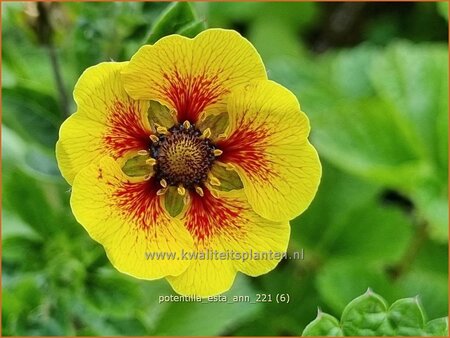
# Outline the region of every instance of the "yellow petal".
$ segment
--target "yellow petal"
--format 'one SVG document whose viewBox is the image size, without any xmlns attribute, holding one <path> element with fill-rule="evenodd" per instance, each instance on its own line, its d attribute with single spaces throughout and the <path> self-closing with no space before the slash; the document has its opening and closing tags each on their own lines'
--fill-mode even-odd
<svg viewBox="0 0 450 338">
<path fill-rule="evenodd" d="M 255 81 L 231 94 L 228 104 L 228 111 L 230 115 L 230 121 L 227 140 L 218 142 L 217 147 L 225 152 L 220 157 L 221 162 L 233 164 L 241 177 L 249 202 L 257 213 L 266 218 L 274 220 L 291 219 L 303 212 L 310 204 L 317 190 L 321 175 L 321 166 L 317 153 L 307 139 L 310 129 L 308 118 L 301 110 L 296 97 L 287 89 L 271 81 Z"/>
<path fill-rule="evenodd" d="M 204 189 L 204 197 L 191 193 L 192 202 L 182 220 L 194 238 L 196 249 L 189 257 L 191 264 L 182 275 L 167 278 L 173 288 L 179 293 L 187 295 L 195 295 L 204 297 L 219 294 L 228 290 L 231 286 L 238 270 L 253 277 L 266 273 L 274 268 L 281 258 L 266 256 L 256 260 L 250 258 L 244 259 L 244 255 L 250 255 L 250 253 L 285 252 L 288 244 L 290 229 L 288 221 L 278 222 L 267 220 L 256 214 L 248 203 L 243 190 L 219 193 L 218 198 L 214 197 L 208 189 Z"/>
<path fill-rule="evenodd" d="M 121 63 L 107 62 L 89 68 L 82 74 L 75 87 L 74 96 L 77 106 L 77 112 L 66 120 L 60 128 L 59 138 L 56 148 L 56 154 L 60 170 L 67 181 L 71 184 L 75 176 L 80 170 L 94 161 L 106 155 L 114 158 L 118 158 L 129 152 L 148 148 L 149 142 L 150 127 L 147 116 L 148 103 L 143 101 L 136 101 L 131 99 L 124 90 L 120 80 L 120 72 L 127 63 Z"/>
<path fill-rule="evenodd" d="M 87 231 L 92 238 L 103 245 L 112 264 L 120 271 L 135 277 L 145 279 L 155 279 L 171 275 L 180 275 L 187 267 L 189 262 L 175 259 L 180 256 L 182 250 L 188 251 L 193 249 L 193 241 L 191 236 L 180 221 L 171 219 L 164 210 L 161 197 L 155 194 L 160 185 L 152 178 L 147 181 L 126 177 L 121 170 L 119 165 L 111 158 L 105 157 L 99 161 L 81 170 L 74 180 L 71 202 L 73 212 L 77 220 Z M 165 254 L 167 256 L 149 256 Z M 168 255 L 175 254 L 175 258 Z"/>
<path fill-rule="evenodd" d="M 135 99 L 156 100 L 176 110 L 178 121 L 181 123 L 187 120 L 194 124 L 202 112 L 223 112 L 226 105 L 226 98 L 231 90 L 254 79 L 266 79 L 266 72 L 260 56 L 251 44 L 237 32 L 231 30 L 215 29 L 209 29 L 190 39 L 177 35 L 171 35 L 161 39 L 153 45 L 143 46 L 132 58 L 129 64 L 123 72 L 124 85 L 129 94 Z"/>
</svg>

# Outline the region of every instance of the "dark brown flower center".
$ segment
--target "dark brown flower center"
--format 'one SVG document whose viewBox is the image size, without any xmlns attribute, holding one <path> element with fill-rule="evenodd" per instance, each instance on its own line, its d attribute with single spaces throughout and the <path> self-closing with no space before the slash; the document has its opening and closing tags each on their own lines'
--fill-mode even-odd
<svg viewBox="0 0 450 338">
<path fill-rule="evenodd" d="M 213 152 L 215 148 L 209 139 L 202 137 L 202 133 L 191 124 L 187 129 L 182 123 L 169 129 L 167 134 L 159 135 L 159 141 L 152 144 L 150 151 L 152 157 L 156 159 L 155 171 L 157 180 L 165 180 L 168 185 L 177 186 L 182 185 L 188 189 L 192 189 L 206 181 L 210 169 L 214 161 L 215 157 Z"/>
</svg>

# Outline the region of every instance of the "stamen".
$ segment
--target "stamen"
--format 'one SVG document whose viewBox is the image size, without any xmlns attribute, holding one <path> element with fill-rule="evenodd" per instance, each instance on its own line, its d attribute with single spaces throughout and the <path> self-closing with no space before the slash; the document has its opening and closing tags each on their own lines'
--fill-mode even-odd
<svg viewBox="0 0 450 338">
<path fill-rule="evenodd" d="M 156 194 L 159 195 L 157 196 L 163 195 L 167 192 L 168 188 L 161 188 L 163 189 L 159 189 Z"/>
<path fill-rule="evenodd" d="M 184 121 L 183 125 L 185 129 L 189 129 L 191 127 L 191 123 L 187 120 L 185 121 Z"/>
<path fill-rule="evenodd" d="M 156 164 L 157 160 L 156 162 L 156 159 L 152 158 L 150 158 L 146 160 L 145 163 L 152 166 Z"/>
<path fill-rule="evenodd" d="M 183 201 L 184 205 L 188 205 L 190 200 L 190 195 L 188 194 L 186 194 L 183 199 Z"/>
<path fill-rule="evenodd" d="M 157 126 L 157 131 L 159 134 L 163 134 L 164 135 L 168 134 L 168 132 L 167 128 L 160 126 L 158 128 Z"/>
<path fill-rule="evenodd" d="M 229 171 L 234 171 L 236 168 L 233 164 L 229 163 L 228 162 L 225 166 L 225 169 Z"/>
<path fill-rule="evenodd" d="M 202 136 L 204 138 L 209 138 L 211 135 L 211 129 L 209 128 L 207 128 L 203 131 Z"/>
<path fill-rule="evenodd" d="M 218 178 L 211 174 L 209 174 L 210 184 L 214 186 L 220 186 L 221 184 L 220 180 Z"/>
<path fill-rule="evenodd" d="M 161 179 L 160 181 L 160 185 L 164 188 L 168 187 L 167 186 L 167 181 L 165 179 Z"/>
<path fill-rule="evenodd" d="M 178 124 L 168 129 L 158 126 L 158 132 L 165 132 L 167 129 L 167 135 L 160 135 L 156 134 L 149 137 L 154 141 L 149 148 L 150 156 L 156 161 L 150 160 L 147 163 L 154 165 L 155 175 L 157 180 L 161 185 L 161 187 L 172 186 L 176 187 L 180 195 L 184 196 L 188 190 L 194 191 L 196 186 L 200 186 L 208 180 L 209 183 L 208 174 L 216 157 L 222 151 L 218 150 L 214 154 L 215 146 L 209 138 L 211 131 L 208 127 L 203 133 L 187 120 L 180 124 Z M 163 178 L 165 182 L 161 183 Z"/>
<path fill-rule="evenodd" d="M 138 155 L 145 156 L 149 154 L 147 150 L 139 150 L 137 153 Z"/>
<path fill-rule="evenodd" d="M 227 137 L 228 136 L 224 133 L 222 133 L 218 135 L 217 138 L 218 139 L 226 139 Z"/>
<path fill-rule="evenodd" d="M 184 196 L 186 192 L 185 188 L 184 187 L 180 185 L 179 187 L 178 185 L 177 192 L 182 196 Z"/>
<path fill-rule="evenodd" d="M 204 192 L 202 188 L 198 186 L 196 187 L 195 188 L 195 189 L 198 195 L 200 195 L 202 197 L 204 196 Z"/>
<path fill-rule="evenodd" d="M 217 199 L 218 197 L 219 199 L 219 195 L 217 191 L 213 189 L 209 189 L 210 192 L 213 197 Z"/>
<path fill-rule="evenodd" d="M 146 181 L 150 180 L 150 179 L 153 175 L 153 173 L 149 174 L 145 176 L 144 177 L 144 181 Z"/>
<path fill-rule="evenodd" d="M 222 155 L 223 153 L 223 151 L 219 149 L 214 149 L 213 153 L 215 157 Z"/>
</svg>

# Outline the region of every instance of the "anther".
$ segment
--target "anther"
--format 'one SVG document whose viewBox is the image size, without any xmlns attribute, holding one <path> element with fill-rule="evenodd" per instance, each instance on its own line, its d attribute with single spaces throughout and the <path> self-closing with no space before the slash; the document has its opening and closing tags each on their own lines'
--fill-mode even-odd
<svg viewBox="0 0 450 338">
<path fill-rule="evenodd" d="M 151 141 L 155 143 L 159 141 L 159 140 L 158 136 L 157 136 L 153 134 L 151 135 L 150 136 Z"/>
<path fill-rule="evenodd" d="M 145 156 L 149 154 L 147 150 L 139 150 L 137 153 L 138 155 Z"/>
<path fill-rule="evenodd" d="M 196 187 L 195 188 L 195 189 L 198 195 L 200 195 L 202 197 L 204 196 L 204 192 L 202 188 L 198 186 Z"/>
<path fill-rule="evenodd" d="M 144 181 L 146 181 L 151 180 L 149 179 L 153 176 L 153 172 L 152 174 L 148 174 L 145 176 L 144 177 Z"/>
<path fill-rule="evenodd" d="M 223 151 L 219 149 L 214 149 L 213 153 L 215 157 L 222 155 L 223 153 Z"/>
<path fill-rule="evenodd" d="M 168 189 L 169 188 L 161 188 L 163 189 L 159 189 L 156 194 L 160 196 L 160 195 L 164 195 Z"/>
<path fill-rule="evenodd" d="M 185 129 L 189 129 L 191 127 L 191 123 L 187 120 L 183 122 L 183 125 Z"/>
<path fill-rule="evenodd" d="M 185 188 L 184 187 L 180 185 L 179 187 L 178 185 L 177 192 L 182 196 L 184 196 L 186 192 Z"/>
<path fill-rule="evenodd" d="M 164 188 L 168 187 L 167 186 L 167 181 L 165 179 L 161 179 L 160 181 L 160 185 Z"/>
<path fill-rule="evenodd" d="M 151 158 L 150 158 L 146 160 L 145 163 L 151 166 L 155 165 L 157 161 L 155 160 L 157 159 Z"/>
<path fill-rule="evenodd" d="M 220 186 L 221 184 L 220 180 L 216 177 L 211 174 L 209 175 L 210 183 L 211 185 L 216 186 Z"/>
<path fill-rule="evenodd" d="M 229 163 L 228 162 L 225 166 L 225 169 L 229 171 L 234 171 L 236 168 L 233 164 Z"/>
<path fill-rule="evenodd" d="M 209 138 L 211 135 L 211 129 L 209 128 L 207 128 L 203 131 L 202 136 L 204 138 Z"/>
<path fill-rule="evenodd" d="M 222 133 L 218 135 L 217 138 L 218 139 L 226 139 L 227 137 L 228 136 L 224 133 Z"/>
<path fill-rule="evenodd" d="M 164 135 L 168 134 L 168 132 L 167 128 L 160 126 L 158 128 L 157 126 L 157 131 L 159 134 L 163 134 Z"/>
<path fill-rule="evenodd" d="M 156 128 L 158 132 L 165 132 L 167 129 L 167 135 L 161 135 L 155 134 L 149 137 L 154 141 L 149 148 L 150 157 L 154 158 L 156 161 L 146 162 L 154 166 L 155 174 L 162 187 L 175 186 L 180 195 L 185 196 L 188 190 L 194 191 L 196 186 L 200 186 L 208 180 L 208 175 L 216 156 L 222 153 L 220 150 L 214 152 L 215 146 L 209 138 L 212 131 L 208 128 L 203 131 L 203 133 L 187 120 L 185 121 L 168 129 L 160 126 Z M 160 182 L 163 178 L 166 184 Z M 217 184 L 221 184 L 217 181 L 213 182 Z"/>
</svg>

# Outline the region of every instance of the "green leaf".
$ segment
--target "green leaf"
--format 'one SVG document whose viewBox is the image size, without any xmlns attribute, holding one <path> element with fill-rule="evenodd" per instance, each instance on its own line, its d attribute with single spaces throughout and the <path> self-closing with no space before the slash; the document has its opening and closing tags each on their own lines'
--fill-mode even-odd
<svg viewBox="0 0 450 338">
<path fill-rule="evenodd" d="M 286 24 L 283 16 L 278 17 L 270 16 L 271 25 L 266 24 L 269 18 L 263 17 L 258 18 L 252 26 L 248 35 L 250 40 L 254 45 L 264 61 L 267 61 L 284 56 L 288 56 L 299 59 L 302 58 L 304 50 L 300 43 L 295 30 Z M 266 42 L 270 40 L 270 44 Z"/>
<path fill-rule="evenodd" d="M 390 308 L 389 307 L 388 320 L 390 325 L 394 331 L 394 334 L 400 336 L 417 336 L 422 335 L 423 331 L 424 323 L 424 314 L 417 297 L 415 298 L 407 298 L 398 300 L 392 304 Z"/>
<path fill-rule="evenodd" d="M 369 289 L 366 293 L 350 302 L 346 307 L 343 312 L 341 320 L 343 333 L 347 336 L 363 336 L 378 335 L 378 331 L 383 322 L 386 318 L 387 304 L 383 298 L 373 292 Z"/>
<path fill-rule="evenodd" d="M 168 35 L 177 33 L 180 34 L 183 30 L 187 33 L 192 33 L 192 26 L 191 29 L 187 28 L 197 21 L 192 5 L 188 2 L 177 2 L 170 5 L 161 15 L 153 27 L 147 40 L 146 44 L 153 44 L 161 38 Z"/>
<path fill-rule="evenodd" d="M 260 308 L 260 304 L 241 302 L 230 303 L 218 301 L 214 302 L 206 299 L 201 303 L 195 302 L 172 302 L 161 305 L 167 305 L 156 326 L 153 334 L 158 336 L 167 335 L 174 336 L 189 333 L 189 335 L 217 335 L 224 334 L 226 329 L 232 326 L 245 321 L 255 315 Z M 230 301 L 234 295 L 254 295 L 255 291 L 251 287 L 246 277 L 242 276 L 238 276 L 232 289 L 223 295 Z M 213 314 L 215 320 L 204 320 Z M 161 307 L 160 303 L 157 307 Z"/>
<path fill-rule="evenodd" d="M 4 200 L 4 208 L 14 213 L 35 230 L 40 235 L 45 238 L 54 232 L 60 229 L 61 225 L 57 219 L 55 210 L 60 202 L 58 194 L 51 190 L 57 188 L 47 183 L 44 190 L 44 184 L 28 174 L 17 169 L 4 178 L 3 194 L 9 198 Z"/>
<path fill-rule="evenodd" d="M 373 262 L 369 262 L 365 259 L 359 259 L 357 255 L 353 257 L 329 259 L 322 267 L 317 277 L 317 287 L 323 301 L 336 312 L 342 312 L 345 307 L 353 298 L 367 289 L 369 285 L 374 288 L 385 294 L 387 298 L 392 298 L 392 293 L 391 282 L 384 273 L 384 265 Z"/>
<path fill-rule="evenodd" d="M 332 85 L 348 99 L 355 99 L 373 96 L 374 90 L 370 80 L 368 69 L 368 65 L 370 65 L 379 53 L 379 50 L 372 46 L 368 45 L 362 45 L 350 50 L 344 50 L 337 53 L 333 58 L 331 73 L 331 77 Z"/>
<path fill-rule="evenodd" d="M 407 190 L 417 205 L 419 211 L 430 224 L 432 238 L 444 242 L 448 240 L 448 179 L 447 175 L 448 169 L 448 52 L 446 46 L 434 45 L 417 46 L 405 43 L 397 43 L 389 48 L 373 65 L 372 74 L 373 82 L 377 91 L 382 98 L 393 110 L 401 120 L 405 130 L 408 132 L 409 138 L 419 152 L 419 156 L 425 161 L 428 170 L 417 177 Z"/>
<path fill-rule="evenodd" d="M 393 303 L 389 308 L 384 298 L 375 293 L 369 288 L 366 293 L 351 301 L 344 309 L 340 322 L 334 317 L 319 311 L 317 318 L 307 325 L 302 335 L 305 336 L 333 336 L 337 335 L 352 336 L 399 336 L 448 335 L 448 318 L 441 318 L 431 321 L 426 326 L 424 320 L 425 316 L 424 312 L 418 301 L 418 297 L 400 299 Z"/>
<path fill-rule="evenodd" d="M 18 336 L 29 334 L 32 327 L 32 323 L 30 319 L 34 316 L 39 315 L 42 310 L 42 306 L 44 299 L 43 294 L 39 288 L 38 283 L 38 279 L 36 275 L 21 274 L 21 278 L 14 280 L 14 283 L 8 284 L 3 283 L 2 306 L 2 330 L 3 335 L 7 333 L 13 336 Z"/>
<path fill-rule="evenodd" d="M 448 14 L 449 6 L 448 2 L 447 2 L 441 1 L 443 2 L 438 2 L 436 3 L 438 10 L 438 11 L 442 16 L 443 17 L 448 21 Z"/>
<path fill-rule="evenodd" d="M 342 330 L 340 327 L 339 321 L 334 317 L 328 314 L 324 313 L 319 310 L 316 319 L 306 326 L 305 330 L 303 331 L 302 336 L 343 336 Z"/>
<path fill-rule="evenodd" d="M 353 257 L 358 256 L 358 260 L 362 260 L 380 262 L 393 262 L 399 260 L 407 249 L 412 235 L 410 219 L 402 211 L 395 207 L 380 205 L 377 200 L 372 200 L 348 213 L 346 221 L 338 227 L 328 249 L 334 255 L 342 257 Z M 361 239 L 361 234 L 364 234 L 364 239 Z M 391 240 L 396 237 L 395 241 Z M 383 250 L 379 250 L 382 246 Z"/>
<path fill-rule="evenodd" d="M 446 121 L 437 120 L 439 116 L 447 115 L 448 111 L 448 51 L 447 46 L 433 45 L 413 45 L 406 43 L 396 43 L 389 47 L 385 53 L 381 54 L 373 64 L 371 71 L 371 78 L 378 93 L 385 102 L 394 109 L 394 113 L 401 119 L 401 125 L 408 133 L 411 141 L 419 151 L 423 158 L 438 164 L 441 156 L 436 146 L 440 144 L 439 140 L 440 134 L 436 132 L 438 128 L 442 127 L 441 123 Z"/>
<path fill-rule="evenodd" d="M 425 331 L 427 335 L 434 336 L 448 336 L 448 317 L 442 317 L 444 318 L 440 318 L 432 320 L 427 323 L 425 327 Z"/>
<path fill-rule="evenodd" d="M 7 240 L 10 237 L 14 237 L 16 236 L 34 240 L 41 238 L 35 230 L 34 230 L 27 224 L 15 214 L 4 208 L 2 215 L 2 232 L 3 240 Z M 3 255 L 8 254 L 4 250 Z"/>
<path fill-rule="evenodd" d="M 424 180 L 415 187 L 411 194 L 411 198 L 417 206 L 418 212 L 423 219 L 428 223 L 430 237 L 434 240 L 443 243 L 448 243 L 448 193 L 446 184 L 437 177 L 431 177 L 428 179 Z"/>
<path fill-rule="evenodd" d="M 419 160 L 417 152 L 402 135 L 401 129 L 397 120 L 389 106 L 373 98 L 350 101 L 332 102 L 333 112 L 316 112 L 312 115 L 313 135 L 313 142 L 318 148 L 320 153 L 333 163 L 347 171 L 370 179 L 377 182 L 393 186 L 411 186 L 430 169 Z"/>
<path fill-rule="evenodd" d="M 108 269 L 104 269 L 98 271 L 90 277 L 88 283 L 86 291 L 86 300 L 93 310 L 100 314 L 106 312 L 109 316 L 113 316 L 115 318 L 126 318 L 136 310 L 136 300 L 142 297 L 141 290 L 135 285 L 135 281 L 129 277 L 118 273 L 114 270 Z"/>
<path fill-rule="evenodd" d="M 3 265 L 6 271 L 10 269 L 14 270 L 19 269 L 22 271 L 38 271 L 44 268 L 45 266 L 44 262 L 39 262 L 39 260 L 32 260 L 28 258 L 41 256 L 43 244 L 41 239 L 30 238 L 23 236 L 9 236 L 2 241 L 3 249 L 3 253 L 2 257 Z"/>
<path fill-rule="evenodd" d="M 414 267 L 395 284 L 402 292 L 402 297 L 409 295 L 419 294 L 422 301 L 423 307 L 431 318 L 443 316 L 448 310 L 448 272 L 442 273 L 435 272 L 429 265 L 420 268 Z M 443 255 L 441 257 L 435 255 L 429 259 L 432 259 L 436 262 L 433 264 L 438 264 L 442 267 L 444 264 L 448 264 L 448 257 Z M 448 250 L 446 246 L 446 252 Z"/>
<path fill-rule="evenodd" d="M 204 20 L 196 20 L 184 26 L 177 31 L 178 32 L 176 33 L 189 38 L 193 38 L 201 32 L 206 29 L 206 24 Z"/>
<path fill-rule="evenodd" d="M 16 87 L 12 88 L 2 88 L 3 100 L 3 123 L 16 132 L 26 141 L 32 143 L 36 143 L 48 149 L 53 149 L 56 142 L 60 121 L 58 104 L 52 96 L 23 87 Z"/>
<path fill-rule="evenodd" d="M 328 161 L 322 160 L 323 174 L 317 194 L 311 205 L 304 214 L 291 221 L 292 229 L 291 243 L 297 247 L 303 247 L 310 252 L 315 252 L 319 255 L 325 255 L 329 251 L 329 247 L 334 243 L 339 243 L 343 228 L 348 227 L 350 232 L 354 222 L 351 215 L 354 211 L 362 208 L 377 200 L 379 192 L 379 187 L 343 172 L 330 165 Z M 361 291 L 365 290 L 367 286 L 365 286 Z M 322 224 L 322 226 L 317 226 L 317 224 Z"/>
</svg>

